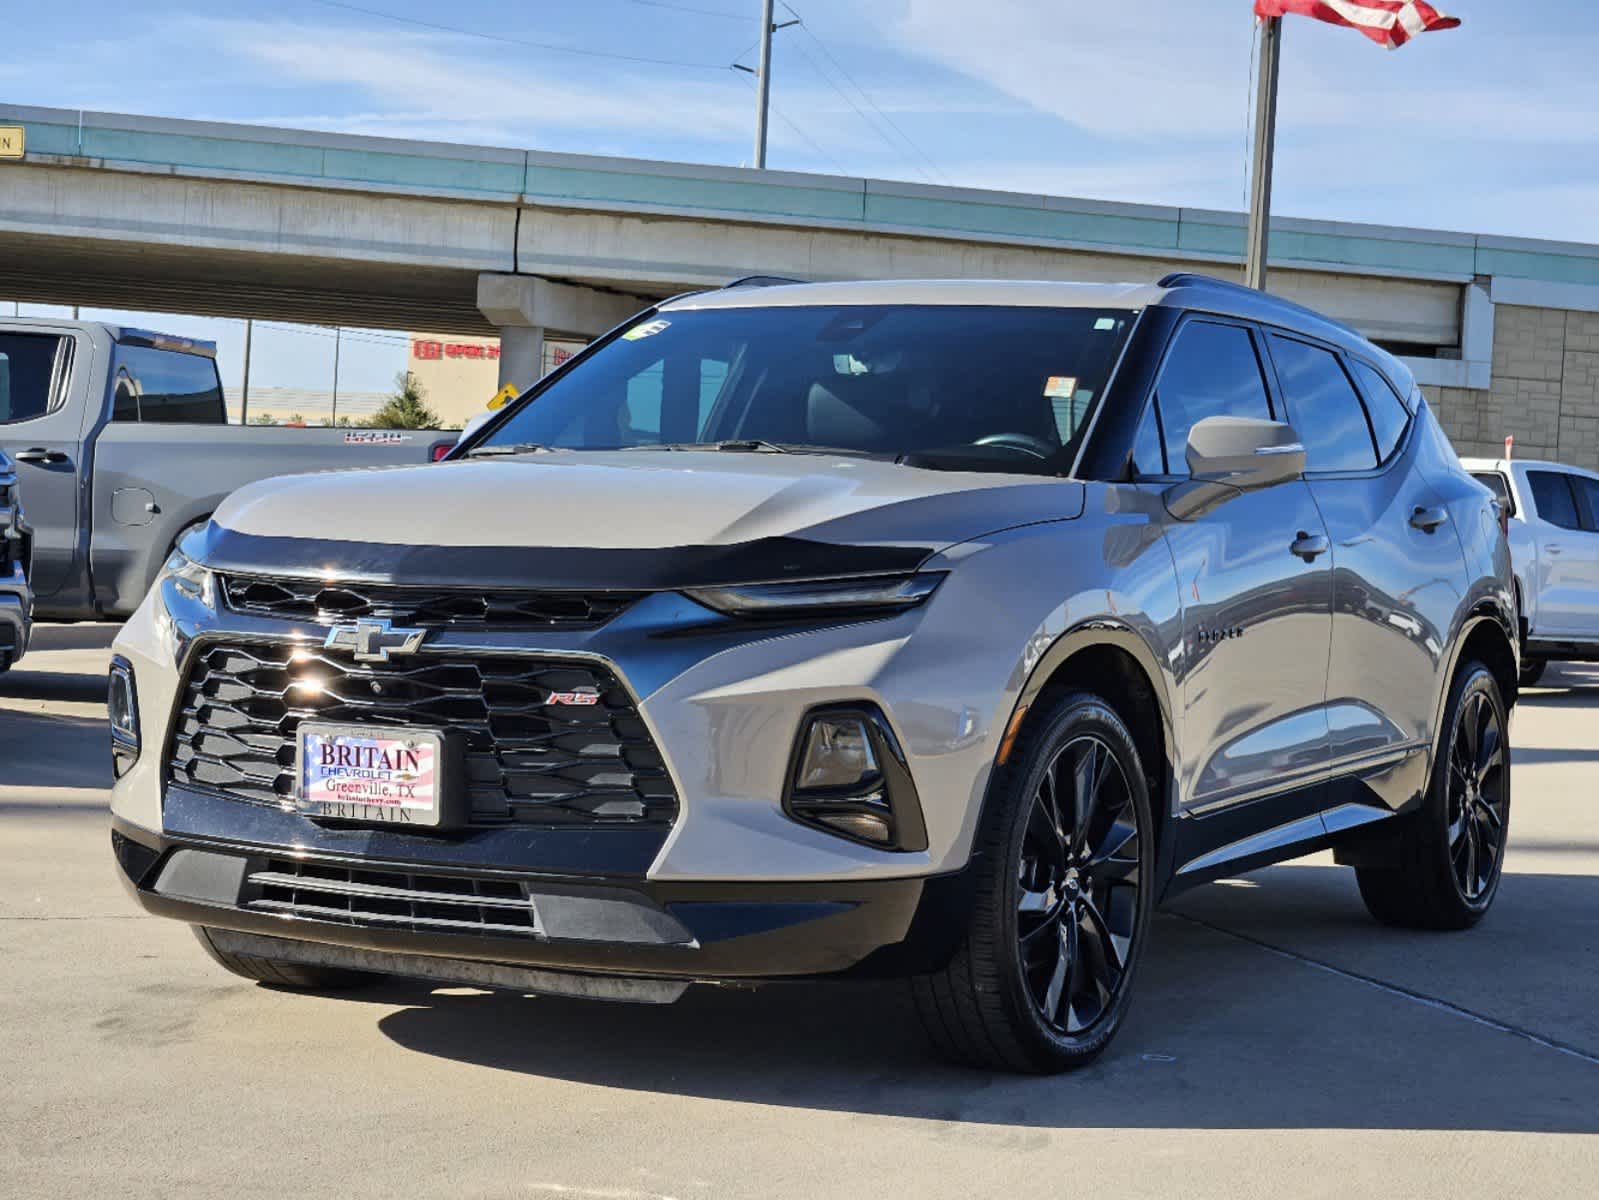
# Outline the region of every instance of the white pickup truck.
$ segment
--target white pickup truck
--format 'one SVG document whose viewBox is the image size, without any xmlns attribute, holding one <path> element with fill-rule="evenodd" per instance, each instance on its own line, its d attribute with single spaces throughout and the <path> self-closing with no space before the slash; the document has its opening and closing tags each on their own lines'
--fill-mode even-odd
<svg viewBox="0 0 1599 1200">
<path fill-rule="evenodd" d="M 1506 512 L 1521 620 L 1523 685 L 1537 682 L 1550 660 L 1599 661 L 1599 473 L 1562 464 L 1535 460 L 1494 460 L 1465 458 L 1465 468 L 1495 493 Z"/>
</svg>

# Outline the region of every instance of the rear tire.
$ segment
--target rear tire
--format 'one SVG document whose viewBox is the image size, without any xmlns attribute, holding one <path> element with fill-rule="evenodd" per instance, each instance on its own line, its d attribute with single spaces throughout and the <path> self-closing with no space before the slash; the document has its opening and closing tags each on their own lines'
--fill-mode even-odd
<svg viewBox="0 0 1599 1200">
<path fill-rule="evenodd" d="M 1519 678 L 1520 687 L 1528 687 L 1536 685 L 1544 674 L 1549 664 L 1547 660 L 1524 658 L 1521 664 Z"/>
<path fill-rule="evenodd" d="M 380 974 L 348 969 L 315 966 L 262 957 L 236 954 L 220 949 L 212 938 L 210 928 L 194 925 L 194 931 L 203 948 L 212 959 L 231 973 L 250 980 L 281 989 L 331 992 L 352 990 L 373 985 L 385 977 Z"/>
<path fill-rule="evenodd" d="M 1458 670 L 1446 711 L 1443 736 L 1421 810 L 1399 820 L 1396 866 L 1355 868 L 1359 890 L 1370 914 L 1381 923 L 1404 928 L 1454 930 L 1472 927 L 1490 909 L 1501 878 L 1511 802 L 1508 718 L 1494 675 L 1480 662 L 1467 662 Z"/>
<path fill-rule="evenodd" d="M 972 853 L 973 900 L 957 952 L 942 970 L 911 980 L 912 999 L 931 1042 L 944 1056 L 968 1065 L 1021 1072 L 1052 1073 L 1087 1065 L 1109 1045 L 1125 1017 L 1137 968 L 1149 930 L 1153 901 L 1155 832 L 1145 776 L 1132 736 L 1117 714 L 1099 697 L 1079 692 L 1063 696 L 1026 728 L 1007 766 L 997 768 Z"/>
</svg>

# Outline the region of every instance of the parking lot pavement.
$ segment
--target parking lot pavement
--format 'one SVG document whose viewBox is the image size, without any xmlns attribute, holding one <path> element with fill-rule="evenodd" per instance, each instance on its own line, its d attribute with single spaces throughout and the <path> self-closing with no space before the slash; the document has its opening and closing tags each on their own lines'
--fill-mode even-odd
<svg viewBox="0 0 1599 1200">
<path fill-rule="evenodd" d="M 1599 1187 L 1599 671 L 1555 670 L 1517 712 L 1513 836 L 1507 876 L 1494 914 L 1470 934 L 1424 935 L 1383 930 L 1366 919 L 1349 873 L 1319 857 L 1185 895 L 1158 919 L 1133 1017 L 1109 1056 L 1084 1074 L 1023 1080 L 944 1067 L 928 1060 L 893 987 L 802 985 L 756 992 L 698 989 L 671 1009 L 607 1006 L 396 983 L 345 998 L 291 996 L 248 984 L 212 967 L 184 928 L 141 916 L 113 878 L 104 806 L 109 774 L 101 698 L 109 629 L 46 626 L 23 667 L 0 680 L 0 1064 L 0 1195 L 585 1197 L 636 1200 L 654 1197 L 1071 1195 L 1198 1197 L 1593 1195 Z"/>
</svg>

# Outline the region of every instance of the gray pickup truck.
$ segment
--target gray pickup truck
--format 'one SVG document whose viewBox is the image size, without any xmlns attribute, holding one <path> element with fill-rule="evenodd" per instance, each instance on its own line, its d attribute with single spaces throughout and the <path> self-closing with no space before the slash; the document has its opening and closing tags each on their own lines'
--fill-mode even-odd
<svg viewBox="0 0 1599 1200">
<path fill-rule="evenodd" d="M 310 429 L 229 425 L 212 343 L 101 323 L 18 317 L 0 320 L 0 450 L 12 459 L 33 530 L 33 581 L 37 614 L 44 619 L 95 619 L 127 616 L 137 607 L 175 543 L 188 528 L 205 520 L 230 491 L 265 477 L 335 468 L 422 463 L 434 456 L 434 447 L 454 445 L 453 433 L 336 428 Z"/>
</svg>

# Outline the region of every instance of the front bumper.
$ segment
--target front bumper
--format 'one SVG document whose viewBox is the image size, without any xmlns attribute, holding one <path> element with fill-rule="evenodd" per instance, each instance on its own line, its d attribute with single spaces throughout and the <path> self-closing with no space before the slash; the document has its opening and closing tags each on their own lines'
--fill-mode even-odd
<svg viewBox="0 0 1599 1200">
<path fill-rule="evenodd" d="M 0 577 L 0 669 L 13 665 L 26 653 L 31 636 L 32 620 L 32 596 L 28 581 L 19 562 L 13 569 L 10 577 Z"/>
<path fill-rule="evenodd" d="M 289 849 L 247 840 L 251 829 L 228 823 L 232 802 L 195 793 L 186 800 L 197 807 L 218 806 L 207 816 L 213 835 L 156 833 L 113 818 L 113 849 L 125 884 L 145 911 L 198 925 L 339 951 L 327 956 L 284 947 L 284 956 L 442 980 L 510 986 L 481 970 L 483 964 L 613 980 L 753 981 L 845 975 L 901 975 L 934 969 L 952 953 L 965 901 L 965 874 L 885 880 L 809 883 L 612 880 L 484 867 L 442 838 L 424 855 L 408 836 L 404 859 L 386 859 L 382 842 L 354 855 L 347 834 L 332 832 Z M 479 895 L 511 898 L 489 900 L 492 925 L 468 928 L 484 912 L 470 899 Z M 592 994 L 590 989 L 525 981 L 526 989 Z M 285 871 L 306 883 L 303 891 L 284 885 Z M 386 884 L 403 879 L 409 892 Z"/>
</svg>

